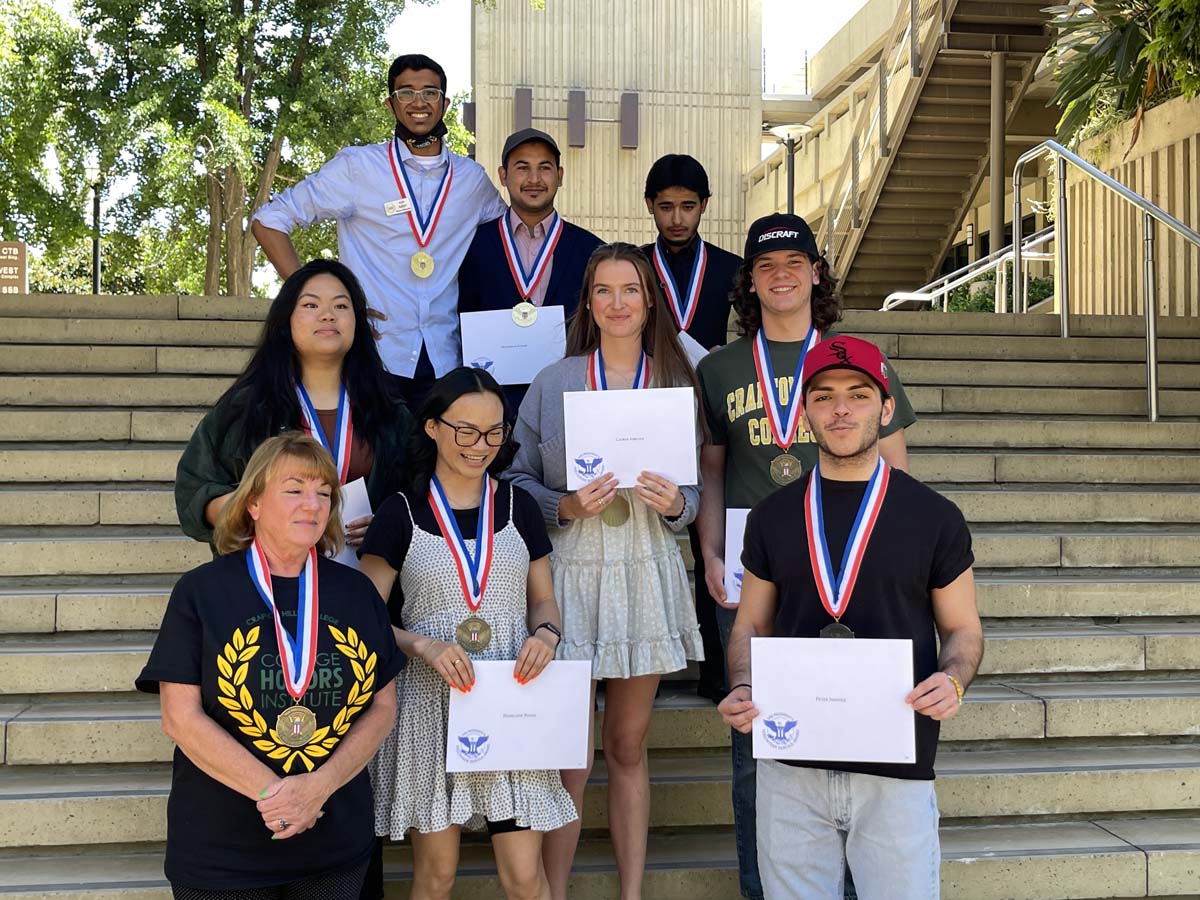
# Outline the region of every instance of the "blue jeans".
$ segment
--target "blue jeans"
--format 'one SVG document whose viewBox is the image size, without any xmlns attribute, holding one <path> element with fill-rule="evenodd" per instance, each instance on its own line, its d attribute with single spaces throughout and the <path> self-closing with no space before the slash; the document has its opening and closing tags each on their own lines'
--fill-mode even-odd
<svg viewBox="0 0 1200 900">
<path fill-rule="evenodd" d="M 732 801 L 735 824 L 735 838 L 739 867 L 739 883 L 742 896 L 748 900 L 761 900 L 764 896 L 759 870 L 756 823 L 756 763 L 752 750 L 752 735 L 731 730 L 732 756 Z M 737 611 L 717 606 L 717 619 L 722 647 L 726 651 Z"/>
<path fill-rule="evenodd" d="M 933 782 L 896 779 L 864 774 L 789 766 L 773 760 L 758 761 L 758 782 L 764 788 L 757 808 L 760 870 L 769 900 L 842 900 L 846 861 L 854 875 L 857 889 L 863 900 L 938 900 L 940 888 L 939 816 Z"/>
</svg>

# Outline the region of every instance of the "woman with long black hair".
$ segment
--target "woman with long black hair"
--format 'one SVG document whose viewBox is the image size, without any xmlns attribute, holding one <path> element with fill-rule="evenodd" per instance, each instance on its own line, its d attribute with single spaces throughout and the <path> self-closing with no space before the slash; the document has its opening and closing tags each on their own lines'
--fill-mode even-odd
<svg viewBox="0 0 1200 900">
<path fill-rule="evenodd" d="M 520 488 L 495 480 L 515 455 L 501 386 L 482 369 L 459 367 L 435 382 L 421 409 L 411 457 L 413 488 L 384 502 L 361 547 L 361 566 L 387 603 L 397 643 L 411 661 L 396 683 L 399 717 L 372 765 L 377 834 L 413 841 L 413 900 L 449 900 L 454 883 L 462 829 L 487 829 L 495 854 L 500 882 L 507 897 L 550 899 L 541 859 L 542 835 L 576 819 L 576 809 L 556 770 L 448 773 L 445 767 L 450 690 L 470 691 L 475 680 L 472 660 L 513 660 L 512 677 L 523 683 L 537 677 L 554 657 L 561 635 L 548 558 L 551 548 L 537 503 Z"/>
<path fill-rule="evenodd" d="M 315 259 L 288 277 L 269 309 L 258 344 L 245 369 L 197 426 L 177 467 L 175 490 L 177 513 L 183 531 L 194 539 L 211 542 L 220 511 L 237 487 L 251 454 L 265 439 L 283 431 L 302 429 L 324 444 L 333 457 L 343 485 L 363 477 L 373 509 L 406 484 L 405 454 L 413 420 L 401 397 L 398 380 L 384 369 L 372 330 L 373 313 L 358 280 L 347 266 L 335 260 Z M 354 549 L 361 544 L 371 517 L 365 515 L 346 524 L 346 543 Z"/>
</svg>

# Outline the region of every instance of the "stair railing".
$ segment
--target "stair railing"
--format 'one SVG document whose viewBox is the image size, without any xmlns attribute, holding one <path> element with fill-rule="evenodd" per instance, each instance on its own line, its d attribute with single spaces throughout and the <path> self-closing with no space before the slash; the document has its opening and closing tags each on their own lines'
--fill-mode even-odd
<svg viewBox="0 0 1200 900">
<path fill-rule="evenodd" d="M 850 136 L 850 140 L 818 229 L 817 243 L 832 266 L 837 264 L 849 249 L 863 222 L 863 199 L 881 167 L 894 152 L 894 125 L 914 106 L 947 18 L 953 5 L 947 0 L 901 0 L 894 20 L 882 47 L 871 88 L 864 100 Z M 889 93 L 889 87 L 898 76 L 904 81 L 899 97 Z"/>
<path fill-rule="evenodd" d="M 949 295 L 951 291 L 992 271 L 997 272 L 996 311 L 1002 312 L 1007 289 L 1004 285 L 1007 263 L 1014 258 L 1013 246 L 1006 246 L 954 271 L 944 275 L 913 291 L 896 291 L 889 294 L 881 307 L 881 311 L 889 311 L 906 302 L 929 303 L 936 308 L 940 299 L 942 312 L 949 311 Z M 1052 224 L 1023 239 L 1023 255 L 1027 258 L 1048 259 L 1053 258 L 1050 254 L 1034 252 L 1036 248 L 1055 239 L 1055 228 Z"/>
<path fill-rule="evenodd" d="M 1157 303 L 1155 273 L 1155 245 L 1154 222 L 1158 221 L 1194 245 L 1200 248 L 1200 234 L 1159 207 L 1053 140 L 1046 140 L 1023 154 L 1016 161 L 1013 174 L 1013 285 L 1014 311 L 1026 312 L 1028 308 L 1023 273 L 1021 222 L 1021 177 L 1026 164 L 1049 153 L 1055 157 L 1057 182 L 1056 225 L 1061 232 L 1061 239 L 1056 242 L 1058 261 L 1056 284 L 1059 294 L 1060 332 L 1063 338 L 1069 337 L 1069 256 L 1067 249 L 1069 230 L 1066 190 L 1067 163 L 1071 163 L 1086 176 L 1119 196 L 1142 212 L 1143 260 L 1143 299 L 1145 314 L 1148 419 L 1154 423 L 1158 418 L 1158 388 Z"/>
</svg>

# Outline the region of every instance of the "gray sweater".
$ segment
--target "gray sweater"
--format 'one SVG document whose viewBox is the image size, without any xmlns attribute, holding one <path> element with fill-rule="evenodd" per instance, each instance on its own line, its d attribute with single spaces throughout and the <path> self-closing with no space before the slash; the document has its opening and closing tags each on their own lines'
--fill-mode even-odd
<svg viewBox="0 0 1200 900">
<path fill-rule="evenodd" d="M 586 390 L 587 356 L 568 357 L 545 368 L 536 376 L 521 404 L 513 437 L 521 447 L 505 477 L 533 496 L 541 508 L 546 523 L 553 527 L 563 527 L 568 524 L 558 519 L 558 503 L 566 493 L 567 480 L 563 404 L 562 396 L 565 392 Z M 672 519 L 664 517 L 664 521 L 673 531 L 680 531 L 694 520 L 698 510 L 700 486 L 679 486 L 685 506 L 679 517 Z M 701 431 L 696 429 L 697 454 L 701 441 Z"/>
</svg>

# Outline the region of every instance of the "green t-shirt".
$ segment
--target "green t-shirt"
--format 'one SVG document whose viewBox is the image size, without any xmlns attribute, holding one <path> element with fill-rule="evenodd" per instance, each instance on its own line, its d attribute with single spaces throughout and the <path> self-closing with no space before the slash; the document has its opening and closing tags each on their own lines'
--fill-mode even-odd
<svg viewBox="0 0 1200 900">
<path fill-rule="evenodd" d="M 774 442 L 760 393 L 753 355 L 753 336 L 739 338 L 702 358 L 697 368 L 712 443 L 726 447 L 725 480 L 725 504 L 727 508 L 750 508 L 780 487 L 771 477 L 770 464 L 782 451 Z M 793 376 L 804 343 L 767 341 L 781 402 L 788 403 L 791 395 Z M 914 424 L 916 417 L 897 372 L 889 362 L 889 383 L 896 405 L 892 422 L 881 430 L 881 438 Z M 799 460 L 805 473 L 814 467 L 818 457 L 817 445 L 802 423 L 788 453 Z"/>
</svg>

